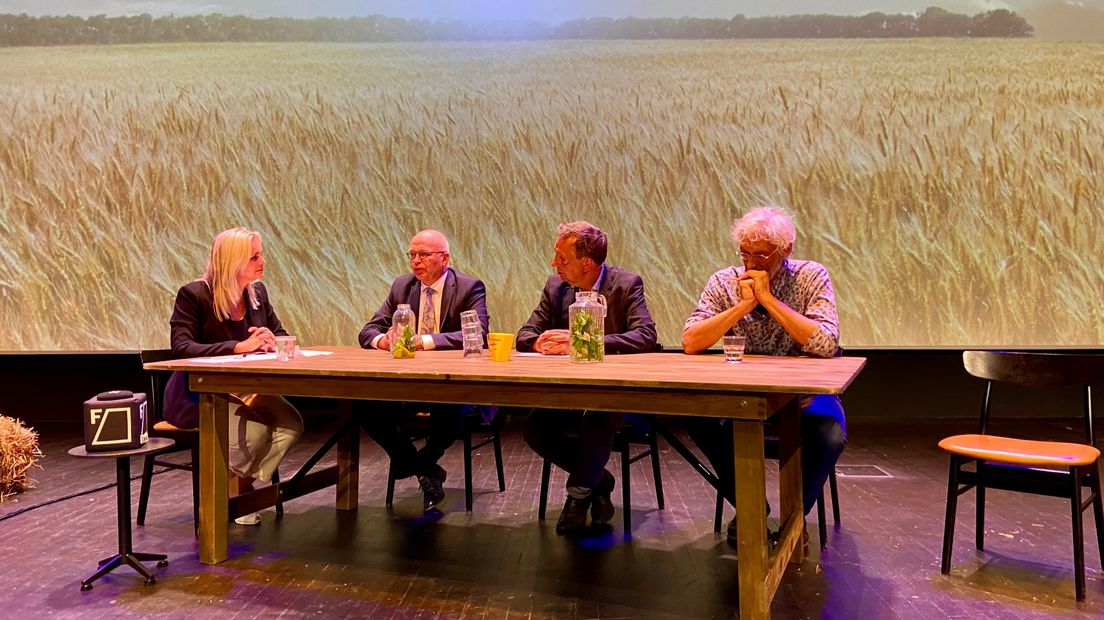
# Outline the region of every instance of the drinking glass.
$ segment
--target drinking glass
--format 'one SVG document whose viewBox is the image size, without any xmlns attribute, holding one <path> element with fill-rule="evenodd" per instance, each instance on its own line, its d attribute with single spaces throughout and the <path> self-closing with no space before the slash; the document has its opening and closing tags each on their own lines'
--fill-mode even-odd
<svg viewBox="0 0 1104 620">
<path fill-rule="evenodd" d="M 743 358 L 745 347 L 745 337 L 740 335 L 725 335 L 723 338 L 723 346 L 725 361 L 727 363 L 741 363 Z"/>
<path fill-rule="evenodd" d="M 297 347 L 297 340 L 295 336 L 276 336 L 276 357 L 278 361 L 285 362 L 295 358 Z"/>
<path fill-rule="evenodd" d="M 461 322 L 463 342 L 464 357 L 473 356 L 482 356 L 483 347 L 482 326 L 477 313 L 474 309 L 461 312 Z"/>
</svg>

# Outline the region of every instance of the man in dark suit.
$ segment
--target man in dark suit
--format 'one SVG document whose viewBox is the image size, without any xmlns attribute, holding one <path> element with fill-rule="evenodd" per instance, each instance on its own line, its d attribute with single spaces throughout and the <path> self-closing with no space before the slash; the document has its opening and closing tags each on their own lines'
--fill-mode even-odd
<svg viewBox="0 0 1104 620">
<path fill-rule="evenodd" d="M 603 231 L 585 221 L 560 224 L 552 262 L 557 274 L 548 278 L 539 304 L 515 338 L 518 352 L 533 351 L 548 355 L 566 355 L 569 349 L 569 307 L 575 302 L 576 290 L 595 290 L 605 297 L 607 308 L 604 324 L 604 348 L 609 353 L 635 353 L 655 351 L 657 347 L 656 329 L 648 310 L 640 276 L 606 264 L 607 238 Z M 624 413 L 579 411 L 535 410 L 526 420 L 524 435 L 529 446 L 541 456 L 568 472 L 567 498 L 556 527 L 557 534 L 571 533 L 586 526 L 588 509 L 594 524 L 608 523 L 615 511 L 610 498 L 615 481 L 606 468 L 614 435 L 626 419 Z"/>
<path fill-rule="evenodd" d="M 408 304 L 417 316 L 418 334 L 416 348 L 422 350 L 462 348 L 461 315 L 462 311 L 475 310 L 486 334 L 489 321 L 485 300 L 485 287 L 482 282 L 449 266 L 450 256 L 447 238 L 437 230 L 423 230 L 411 239 L 407 254 L 413 273 L 398 277 L 393 283 L 387 299 L 359 334 L 359 344 L 366 349 L 390 350 L 392 315 L 399 304 Z M 362 427 L 389 454 L 396 479 L 416 476 L 422 489 L 425 511 L 435 510 L 444 498 L 443 484 L 447 473 L 436 463 L 461 432 L 464 419 L 458 404 L 393 403 L 381 403 L 372 412 L 364 405 L 359 406 Z M 402 423 L 419 413 L 429 413 L 429 433 L 422 449 L 416 449 Z"/>
</svg>

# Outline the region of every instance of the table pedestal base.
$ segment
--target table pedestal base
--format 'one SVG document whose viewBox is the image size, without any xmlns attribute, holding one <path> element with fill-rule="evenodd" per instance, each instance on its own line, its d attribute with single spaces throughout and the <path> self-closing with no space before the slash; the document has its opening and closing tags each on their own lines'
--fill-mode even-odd
<svg viewBox="0 0 1104 620">
<path fill-rule="evenodd" d="M 156 583 L 155 575 L 140 562 L 145 561 L 156 561 L 159 568 L 168 565 L 167 556 L 162 554 L 145 553 L 133 551 L 130 524 L 131 515 L 130 504 L 130 461 L 129 455 L 116 457 L 117 489 L 117 508 L 119 544 L 119 553 L 100 561 L 98 570 L 81 582 L 80 591 L 92 590 L 92 583 L 122 565 L 128 565 L 145 578 L 146 585 L 152 585 Z"/>
<path fill-rule="evenodd" d="M 98 570 L 93 574 L 81 582 L 81 591 L 92 590 L 92 582 L 104 576 L 116 568 L 125 564 L 129 566 L 145 578 L 146 585 L 152 585 L 156 583 L 156 578 L 151 571 L 144 566 L 140 561 L 157 561 L 156 567 L 160 568 L 168 565 L 167 556 L 162 554 L 156 554 L 137 552 L 129 552 L 110 557 L 101 561 Z"/>
</svg>

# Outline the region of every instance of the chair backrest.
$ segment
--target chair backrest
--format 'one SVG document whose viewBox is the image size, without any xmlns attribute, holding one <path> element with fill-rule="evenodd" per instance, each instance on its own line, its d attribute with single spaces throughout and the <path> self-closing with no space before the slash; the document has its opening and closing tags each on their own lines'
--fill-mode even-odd
<svg viewBox="0 0 1104 620">
<path fill-rule="evenodd" d="M 151 419 L 156 422 L 164 419 L 163 412 L 165 388 L 171 375 L 171 371 L 144 371 L 149 378 L 149 393 L 147 398 L 150 408 Z M 171 349 L 153 349 L 140 351 L 140 356 L 142 364 L 171 360 L 177 357 Z"/>
<path fill-rule="evenodd" d="M 964 351 L 963 356 L 964 369 L 973 376 L 987 380 L 987 384 L 980 417 L 980 433 L 986 433 L 990 410 L 992 387 L 995 382 L 1000 382 L 1035 388 L 1056 388 L 1078 386 L 1084 389 L 1084 430 L 1087 443 L 1096 445 L 1093 423 L 1092 400 L 1092 385 L 1104 383 L 1104 355 L 1094 354 L 991 351 Z"/>
<path fill-rule="evenodd" d="M 964 351 L 963 356 L 964 368 L 973 376 L 992 381 L 1007 382 L 1025 386 L 1042 388 L 1091 385 L 1104 382 L 1104 355 L 1028 352 L 987 351 Z"/>
</svg>

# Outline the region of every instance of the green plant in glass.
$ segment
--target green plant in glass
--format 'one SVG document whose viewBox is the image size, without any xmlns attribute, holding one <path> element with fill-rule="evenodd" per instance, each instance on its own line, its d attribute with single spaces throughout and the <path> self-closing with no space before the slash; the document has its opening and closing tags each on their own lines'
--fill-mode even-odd
<svg viewBox="0 0 1104 620">
<path fill-rule="evenodd" d="M 604 351 L 602 330 L 597 318 L 592 314 L 581 312 L 574 316 L 571 324 L 570 335 L 570 356 L 573 361 L 581 361 L 594 362 L 603 361 Z"/>
<path fill-rule="evenodd" d="M 392 354 L 395 359 L 406 359 L 414 357 L 416 348 L 415 339 L 415 330 L 409 325 L 405 325 L 402 329 L 401 333 L 392 344 Z"/>
</svg>

